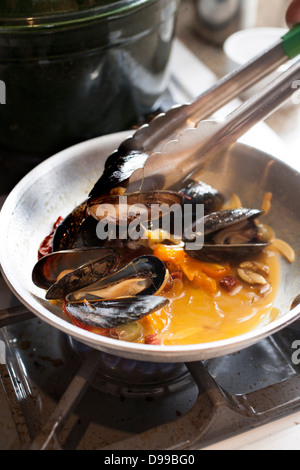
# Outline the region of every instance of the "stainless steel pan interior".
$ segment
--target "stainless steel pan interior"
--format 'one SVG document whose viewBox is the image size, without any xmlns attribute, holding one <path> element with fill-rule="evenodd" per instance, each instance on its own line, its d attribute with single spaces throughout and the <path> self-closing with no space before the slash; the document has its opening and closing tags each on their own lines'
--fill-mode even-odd
<svg viewBox="0 0 300 470">
<path fill-rule="evenodd" d="M 133 359 L 155 362 L 188 362 L 202 360 L 231 353 L 247 347 L 293 322 L 300 316 L 300 306 L 291 310 L 291 304 L 300 291 L 300 174 L 280 161 L 268 155 L 242 144 L 237 144 L 228 152 L 210 161 L 203 171 L 202 179 L 227 195 L 234 192 L 240 196 L 245 206 L 252 207 L 260 207 L 265 192 L 270 190 L 273 194 L 272 210 L 265 221 L 275 228 L 276 235 L 292 245 L 296 253 L 296 261 L 291 265 L 282 258 L 281 265 L 281 282 L 275 305 L 281 312 L 278 318 L 244 335 L 227 340 L 210 343 L 185 346 L 173 346 L 167 347 L 136 344 L 105 338 L 72 325 L 57 307 L 44 300 L 44 292 L 33 285 L 31 278 L 32 269 L 37 259 L 37 249 L 42 239 L 47 235 L 58 216 L 65 216 L 78 204 L 83 201 L 102 171 L 106 157 L 111 153 L 128 134 L 124 132 L 94 139 L 65 150 L 40 164 L 18 184 L 8 197 L 1 212 L 0 253 L 0 260 L 2 272 L 8 284 L 20 301 L 44 321 L 89 346 L 111 354 Z"/>
</svg>

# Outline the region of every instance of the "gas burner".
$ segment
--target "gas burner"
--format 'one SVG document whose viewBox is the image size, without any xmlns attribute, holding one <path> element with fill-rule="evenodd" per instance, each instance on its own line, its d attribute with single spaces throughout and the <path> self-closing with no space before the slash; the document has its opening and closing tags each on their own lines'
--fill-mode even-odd
<svg viewBox="0 0 300 470">
<path fill-rule="evenodd" d="M 291 346 L 299 334 L 299 328 L 297 324 L 239 353 L 200 363 L 174 364 L 153 364 L 119 358 L 88 348 L 36 318 L 20 305 L 0 312 L 1 325 L 0 336 L 6 350 L 6 364 L 1 365 L 0 393 L 1 397 L 0 423 L 5 435 L 0 433 L 0 448 L 34 449 L 129 450 L 141 449 L 152 450 L 191 450 L 205 448 L 239 433 L 256 428 L 300 410 L 300 369 L 291 361 Z M 11 432 L 11 419 L 17 433 Z"/>
<path fill-rule="evenodd" d="M 119 441 L 132 434 L 137 435 L 178 419 L 190 411 L 197 398 L 198 389 L 184 364 L 170 365 L 148 364 L 148 373 L 145 372 L 146 363 L 124 360 L 87 348 L 69 337 L 29 314 L 22 306 L 0 313 L 0 319 L 4 319 L 5 325 L 0 331 L 0 339 L 5 343 L 6 353 L 6 365 L 1 366 L 1 382 L 9 401 L 8 406 L 15 417 L 19 417 L 16 426 L 23 430 L 19 435 L 20 442 L 13 441 L 12 445 L 18 448 L 27 448 L 100 449 Z M 0 424 L 5 420 L 0 411 Z M 11 314 L 12 324 L 7 320 Z M 123 382 L 127 369 L 127 380 Z M 0 449 L 2 447 L 0 431 Z M 118 369 L 122 373 L 118 377 Z"/>
<path fill-rule="evenodd" d="M 96 373 L 91 385 L 101 392 L 112 396 L 132 399 L 145 397 L 149 400 L 162 396 L 166 397 L 184 390 L 186 393 L 195 390 L 195 383 L 186 367 L 183 363 L 174 364 L 164 363 L 152 363 L 119 357 L 105 353 L 99 352 L 101 359 Z M 75 352 L 82 361 L 86 360 L 92 349 L 71 337 L 67 337 L 67 340 L 73 353 Z"/>
</svg>

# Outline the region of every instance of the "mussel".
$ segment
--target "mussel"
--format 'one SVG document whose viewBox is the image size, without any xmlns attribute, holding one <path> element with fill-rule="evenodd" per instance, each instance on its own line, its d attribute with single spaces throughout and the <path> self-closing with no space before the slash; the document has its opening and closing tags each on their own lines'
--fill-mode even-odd
<svg viewBox="0 0 300 470">
<path fill-rule="evenodd" d="M 214 187 L 202 182 L 188 181 L 186 186 L 178 191 L 160 191 L 125 193 L 126 188 L 119 186 L 118 190 L 114 187 L 117 180 L 117 174 L 115 177 L 111 195 L 103 195 L 103 191 L 95 186 L 88 200 L 78 206 L 67 216 L 56 230 L 53 240 L 53 251 L 67 250 L 75 248 L 94 246 L 109 246 L 113 248 L 119 248 L 127 244 L 130 234 L 123 228 L 135 220 L 142 223 L 146 229 L 160 225 L 155 217 L 161 220 L 165 214 L 170 215 L 170 226 L 172 231 L 174 215 L 174 207 L 182 208 L 186 205 L 192 206 L 192 216 L 196 217 L 198 205 L 204 205 L 204 215 L 219 210 L 224 202 L 224 197 Z M 109 191 L 109 185 L 104 192 Z"/>
<path fill-rule="evenodd" d="M 91 326 L 98 326 L 104 328 L 111 328 L 138 320 L 163 307 L 168 304 L 168 300 L 157 295 L 163 288 L 167 279 L 168 273 L 163 262 L 154 256 L 150 255 L 145 255 L 137 258 L 123 266 L 111 274 L 84 288 L 66 295 L 65 309 L 76 319 Z"/>
<path fill-rule="evenodd" d="M 70 315 L 77 320 L 91 327 L 110 328 L 115 328 L 119 326 L 128 324 L 137 321 L 158 310 L 161 309 L 168 304 L 168 300 L 162 297 L 156 296 L 141 296 L 137 297 L 126 297 L 109 300 L 95 301 L 89 301 L 85 300 L 66 304 L 65 308 Z"/>
<path fill-rule="evenodd" d="M 177 192 L 169 191 L 152 191 L 150 192 L 138 192 L 120 195 L 102 196 L 98 198 L 93 198 L 89 200 L 88 207 L 89 214 L 97 220 L 106 220 L 108 224 L 127 225 L 138 218 L 140 222 L 146 223 L 152 219 L 154 214 L 155 217 L 164 217 L 164 212 L 154 212 L 152 209 L 158 206 L 167 212 L 174 206 L 181 206 L 183 202 L 183 196 Z"/>
<path fill-rule="evenodd" d="M 111 249 L 93 248 L 87 248 L 85 249 L 78 249 L 55 252 L 45 256 L 37 262 L 33 269 L 32 278 L 34 284 L 43 289 L 48 289 L 46 295 L 46 299 L 62 299 L 69 293 L 84 287 L 95 282 L 101 277 L 103 277 L 114 271 L 119 266 L 119 254 Z"/>
<path fill-rule="evenodd" d="M 73 248 L 81 226 L 87 216 L 87 203 L 88 202 L 84 201 L 73 209 L 70 214 L 66 217 L 56 229 L 53 238 L 52 246 L 52 250 L 55 251 L 67 250 Z"/>
<path fill-rule="evenodd" d="M 111 248 L 115 247 L 119 248 L 125 245 L 130 237 L 126 227 L 135 220 L 147 227 L 148 221 L 155 219 L 162 219 L 165 215 L 181 207 L 183 203 L 183 196 L 179 193 L 171 191 L 152 191 L 154 192 L 144 193 L 139 192 L 121 195 L 113 195 L 90 199 L 89 204 L 85 201 L 74 209 L 63 221 L 56 229 L 53 239 L 52 250 L 57 251 L 76 249 L 90 247 L 105 247 L 108 243 Z"/>
<path fill-rule="evenodd" d="M 112 298 L 136 295 L 143 293 L 143 295 L 153 295 L 158 293 L 166 281 L 168 273 L 164 264 L 160 259 L 152 255 L 143 255 L 134 259 L 108 275 L 100 278 L 95 282 L 85 285 L 85 287 L 67 295 L 67 299 L 71 301 L 86 299 L 105 298 L 109 295 Z M 106 294 L 109 288 L 111 294 Z"/>
<path fill-rule="evenodd" d="M 191 205 L 193 209 L 192 213 L 196 216 L 196 205 L 204 205 L 204 214 L 207 215 L 207 214 L 221 210 L 222 206 L 224 202 L 224 198 L 222 194 L 216 189 L 212 187 L 212 186 L 201 181 L 190 181 L 178 192 L 183 195 L 183 200 L 185 205 Z"/>
<path fill-rule="evenodd" d="M 127 189 L 129 179 L 134 172 L 139 169 L 143 169 L 145 163 L 149 156 L 149 154 L 133 150 L 127 153 L 122 153 L 122 150 L 117 150 L 108 157 L 105 164 L 104 172 L 91 190 L 88 197 L 88 204 L 99 197 L 111 195 L 113 190 L 116 190 L 115 194 L 119 194 L 123 192 Z"/>
<path fill-rule="evenodd" d="M 81 209 L 83 206 L 79 205 L 67 216 L 57 228 L 54 234 L 52 245 L 52 252 L 58 251 L 78 249 L 83 249 L 91 247 L 105 247 L 107 238 L 104 240 L 99 237 L 97 233 L 97 227 L 100 222 L 88 214 L 86 210 L 82 211 Z M 119 247 L 121 244 L 113 243 L 115 244 L 110 243 L 110 248 Z M 102 231 L 107 231 L 106 226 Z M 122 240 L 122 237 L 118 238 Z"/>
<path fill-rule="evenodd" d="M 227 255 L 239 257 L 254 255 L 260 252 L 269 244 L 268 240 L 264 240 L 260 239 L 259 228 L 256 220 L 265 213 L 264 211 L 256 209 L 238 208 L 238 209 L 218 211 L 205 216 L 203 219 L 204 245 L 199 249 L 193 249 L 193 241 L 197 235 L 192 230 L 188 233 L 188 237 L 185 239 L 186 247 L 189 242 L 189 254 L 194 257 L 201 258 L 204 256 L 223 257 Z"/>
</svg>

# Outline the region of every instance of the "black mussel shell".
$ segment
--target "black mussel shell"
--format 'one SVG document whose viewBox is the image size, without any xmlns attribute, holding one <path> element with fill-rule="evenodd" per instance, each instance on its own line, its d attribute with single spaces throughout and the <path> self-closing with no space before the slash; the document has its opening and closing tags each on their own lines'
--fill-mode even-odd
<svg viewBox="0 0 300 470">
<path fill-rule="evenodd" d="M 166 306 L 170 302 L 166 299 L 158 296 L 139 296 L 135 297 L 127 297 L 109 300 L 97 301 L 84 301 L 71 303 L 71 302 L 66 303 L 65 308 L 70 315 L 75 319 L 91 327 L 110 328 L 114 328 L 139 320 L 156 311 Z"/>
<path fill-rule="evenodd" d="M 35 265 L 32 272 L 32 279 L 35 285 L 44 289 L 48 289 L 51 285 L 57 281 L 57 277 L 61 274 L 62 271 L 69 270 L 74 270 L 87 263 L 102 259 L 106 261 L 110 258 L 112 263 L 116 256 L 116 252 L 107 248 L 90 247 L 88 248 L 83 248 L 54 252 L 41 258 Z"/>
<path fill-rule="evenodd" d="M 140 192 L 124 194 L 121 196 L 106 196 L 90 201 L 88 205 L 88 210 L 91 216 L 98 220 L 105 220 L 107 224 L 111 224 L 128 225 L 136 219 L 145 223 L 151 220 L 152 216 L 157 216 L 153 209 L 159 205 L 168 215 L 168 210 L 175 205 L 181 206 L 183 202 L 183 197 L 179 193 L 171 191 L 151 191 L 144 193 Z M 164 217 L 164 212 L 157 212 L 159 218 Z"/>
<path fill-rule="evenodd" d="M 113 250 L 97 248 L 90 248 L 88 249 L 71 250 L 53 253 L 44 257 L 36 263 L 32 273 L 32 279 L 35 285 L 44 289 L 48 289 L 46 296 L 47 299 L 62 299 L 69 293 L 84 287 L 95 282 L 100 277 L 104 276 L 113 271 L 119 266 L 119 254 Z M 58 280 L 58 276 L 64 271 L 68 271 L 71 270 Z"/>
<path fill-rule="evenodd" d="M 258 231 L 255 220 L 265 212 L 255 209 L 239 208 L 239 209 L 219 211 L 208 215 L 203 218 L 204 245 L 202 248 L 193 250 L 192 244 L 196 234 L 193 235 L 193 231 L 187 234 L 188 238 L 184 241 L 191 243 L 188 252 L 191 256 L 201 259 L 205 257 L 215 258 L 217 257 L 236 256 L 240 257 L 254 255 L 263 250 L 270 243 L 260 241 L 258 237 Z M 241 235 L 244 229 L 246 235 L 244 243 L 240 241 L 230 243 L 230 242 L 219 243 L 218 239 L 222 238 L 222 234 L 229 230 L 232 226 L 233 232 L 235 227 L 241 226 Z M 235 237 L 238 239 L 241 237 Z"/>
<path fill-rule="evenodd" d="M 77 232 L 72 239 L 70 245 L 71 245 L 69 249 L 76 249 L 92 247 L 96 247 L 119 248 L 126 244 L 127 240 L 126 239 L 120 230 L 115 230 L 115 227 L 113 227 L 113 235 L 114 236 L 110 237 L 109 232 L 109 228 L 106 224 L 99 221 L 95 219 L 91 216 L 87 215 L 81 224 L 78 228 Z M 101 233 L 105 234 L 105 238 L 101 237 Z M 100 227 L 101 223 L 103 226 L 102 230 Z"/>
<path fill-rule="evenodd" d="M 193 241 L 193 238 L 196 238 L 197 231 L 196 233 L 197 226 L 199 226 L 199 222 L 202 224 L 204 237 L 207 237 L 216 233 L 223 229 L 224 229 L 246 220 L 253 220 L 261 216 L 264 212 L 260 210 L 243 208 L 238 208 L 240 209 L 226 210 L 214 212 L 205 216 L 200 220 L 195 221 L 191 226 L 192 227 L 185 228 L 184 238 L 188 233 L 188 239 L 185 241 Z"/>
<path fill-rule="evenodd" d="M 211 186 L 203 182 L 198 182 L 192 181 L 183 188 L 178 192 L 183 195 L 185 205 L 189 204 L 193 206 L 193 214 L 196 214 L 196 205 L 204 205 L 204 215 L 214 212 L 218 211 L 221 209 L 224 202 L 224 198 L 222 194 L 217 190 Z"/>
<path fill-rule="evenodd" d="M 256 209 L 238 208 L 238 209 L 218 211 L 208 215 L 204 219 L 204 235 L 206 236 L 210 234 L 215 233 L 220 230 L 241 222 L 245 220 L 253 220 L 259 217 L 264 214 L 264 211 Z"/>
<path fill-rule="evenodd" d="M 167 271 L 163 262 L 158 258 L 152 255 L 143 255 L 131 261 L 107 276 L 101 278 L 94 283 L 86 286 L 82 289 L 74 291 L 67 296 L 67 301 L 77 301 L 85 298 L 90 299 L 101 298 L 101 290 L 111 287 L 113 291 L 113 286 L 115 286 L 119 293 L 124 285 L 124 290 L 120 296 L 127 297 L 131 294 L 125 290 L 129 280 L 135 280 L 142 285 L 140 292 L 135 295 L 154 295 L 160 290 L 166 281 Z"/>
<path fill-rule="evenodd" d="M 133 150 L 123 155 L 121 151 L 116 151 L 107 159 L 103 173 L 90 192 L 88 199 L 88 203 L 91 204 L 94 200 L 106 195 L 109 195 L 112 189 L 121 188 L 119 187 L 126 188 L 130 177 L 136 170 L 143 168 L 146 161 L 149 155 L 140 151 Z"/>
<path fill-rule="evenodd" d="M 79 205 L 66 217 L 56 229 L 53 238 L 52 247 L 52 251 L 68 250 L 73 248 L 76 237 L 81 226 L 86 216 L 87 202 L 85 201 Z"/>
<path fill-rule="evenodd" d="M 79 247 L 103 246 L 103 242 L 97 235 L 97 224 L 100 223 L 91 216 L 87 216 L 84 220 L 79 228 L 78 232 L 73 245 L 74 248 Z"/>
</svg>

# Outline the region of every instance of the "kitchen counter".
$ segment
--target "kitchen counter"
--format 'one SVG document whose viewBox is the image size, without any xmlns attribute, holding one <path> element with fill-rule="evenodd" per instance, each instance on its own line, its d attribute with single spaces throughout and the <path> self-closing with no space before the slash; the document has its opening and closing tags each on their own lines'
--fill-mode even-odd
<svg viewBox="0 0 300 470">
<path fill-rule="evenodd" d="M 177 28 L 177 35 L 184 45 L 190 49 L 206 66 L 210 68 L 215 75 L 220 78 L 226 74 L 226 58 L 222 47 L 215 46 L 202 39 L 199 32 L 199 25 L 195 8 L 194 0 L 181 0 Z M 268 125 L 281 139 L 290 155 L 297 155 L 300 143 L 300 103 L 284 107 L 277 111 L 265 121 Z M 272 10 L 268 2 L 260 0 L 258 6 L 257 27 L 286 27 L 284 19 L 287 0 L 272 0 Z M 201 79 L 201 77 L 195 77 L 195 79 Z"/>
</svg>

